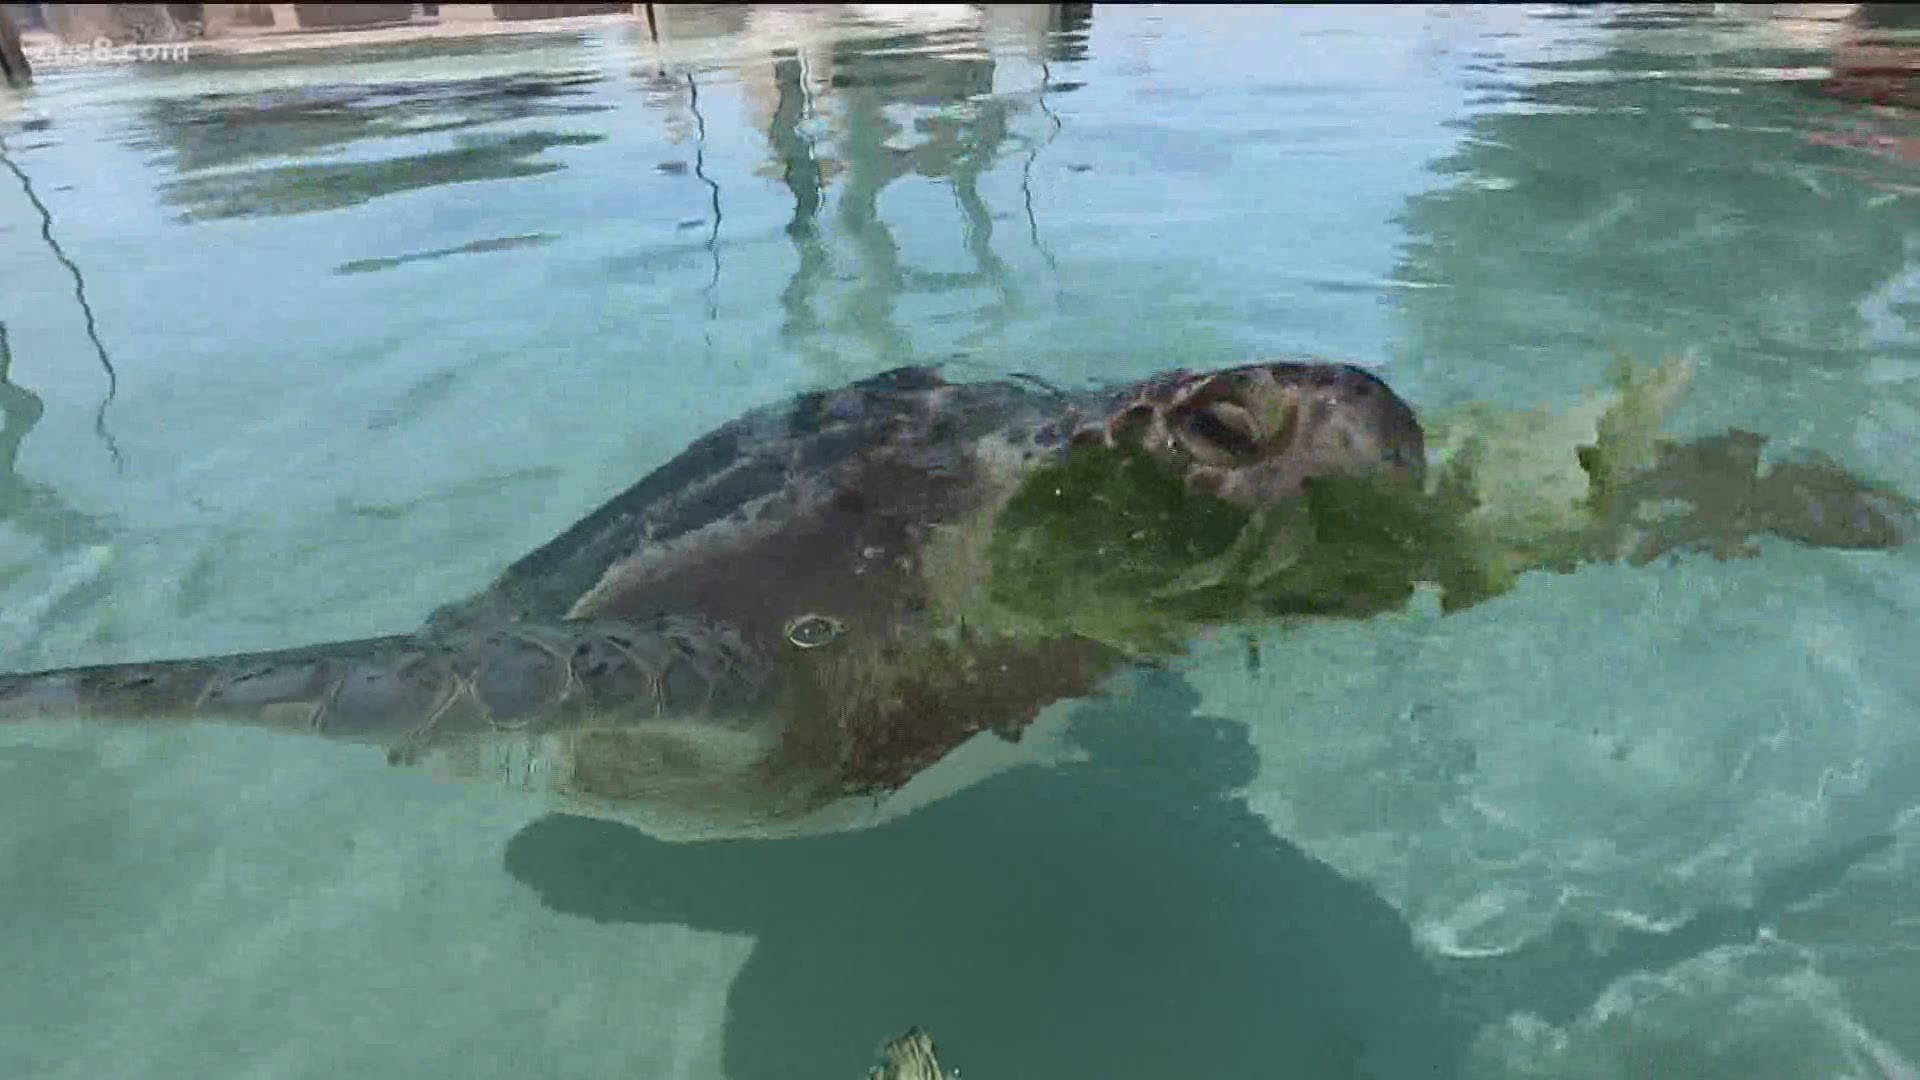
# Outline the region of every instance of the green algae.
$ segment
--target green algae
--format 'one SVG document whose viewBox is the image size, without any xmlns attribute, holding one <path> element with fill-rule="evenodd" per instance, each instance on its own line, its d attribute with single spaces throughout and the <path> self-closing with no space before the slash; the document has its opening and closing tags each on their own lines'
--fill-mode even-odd
<svg viewBox="0 0 1920 1080">
<path fill-rule="evenodd" d="M 1078 634 L 1136 654 L 1169 652 L 1204 626 L 1291 616 L 1366 617 L 1403 607 L 1422 581 L 1438 581 L 1452 604 L 1475 601 L 1487 593 L 1482 566 L 1464 547 L 1457 505 L 1397 478 L 1376 477 L 1322 478 L 1302 497 L 1252 511 L 1188 487 L 1173 469 L 1139 451 L 1090 445 L 1027 477 L 1001 510 L 988 543 L 991 613 L 975 613 L 975 620 L 1037 632 Z"/>
<path fill-rule="evenodd" d="M 995 521 L 987 551 L 991 574 L 988 600 L 1009 614 L 1051 630 L 1075 633 L 1130 651 L 1158 651 L 1183 634 L 1181 613 L 1153 598 L 1199 566 L 1227 555 L 1250 522 L 1249 512 L 1215 496 L 1191 490 L 1175 472 L 1139 450 L 1093 446 L 1076 447 L 1062 462 L 1037 469 L 1014 491 Z"/>
</svg>

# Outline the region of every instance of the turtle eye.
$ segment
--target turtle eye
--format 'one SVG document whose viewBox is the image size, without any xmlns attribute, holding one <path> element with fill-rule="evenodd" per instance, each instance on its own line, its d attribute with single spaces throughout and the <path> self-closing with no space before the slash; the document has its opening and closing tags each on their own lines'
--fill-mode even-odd
<svg viewBox="0 0 1920 1080">
<path fill-rule="evenodd" d="M 1227 403 L 1217 403 L 1188 414 L 1185 420 L 1185 430 L 1190 436 L 1203 441 L 1236 457 L 1248 457 L 1257 454 L 1260 447 L 1258 435 L 1251 418 L 1243 408 Z"/>
</svg>

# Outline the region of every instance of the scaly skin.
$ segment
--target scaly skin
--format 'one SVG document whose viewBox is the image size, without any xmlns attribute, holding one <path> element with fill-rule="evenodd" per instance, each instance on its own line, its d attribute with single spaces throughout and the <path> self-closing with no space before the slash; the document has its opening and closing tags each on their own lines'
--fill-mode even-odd
<svg viewBox="0 0 1920 1080">
<path fill-rule="evenodd" d="M 431 742 L 539 728 L 617 726 L 670 716 L 718 724 L 747 723 L 773 692 L 772 667 L 727 628 L 686 617 L 664 617 L 648 624 L 595 621 L 505 625 L 488 632 L 433 633 L 208 659 L 89 667 L 32 675 L 0 676 L 0 713 L 102 721 L 215 720 L 391 747 L 397 760 L 409 759 Z"/>
</svg>

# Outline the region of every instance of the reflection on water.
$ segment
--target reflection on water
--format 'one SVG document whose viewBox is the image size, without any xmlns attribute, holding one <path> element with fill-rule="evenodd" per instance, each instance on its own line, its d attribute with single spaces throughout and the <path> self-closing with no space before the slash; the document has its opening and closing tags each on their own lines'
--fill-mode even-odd
<svg viewBox="0 0 1920 1080">
<path fill-rule="evenodd" d="M 707 192 L 703 245 L 710 274 L 700 293 L 708 322 L 720 317 L 725 215 L 722 183 L 711 167 L 700 82 L 723 78 L 766 139 L 767 158 L 753 172 L 781 181 L 793 203 L 786 230 L 797 264 L 780 296 L 783 342 L 829 380 L 854 374 L 840 351 L 850 339 L 868 355 L 905 360 L 915 355 L 911 336 L 898 321 L 903 301 L 976 293 L 987 296 L 962 347 L 993 339 L 1023 310 L 1018 280 L 998 250 L 996 226 L 1013 208 L 991 206 L 981 182 L 1009 149 L 1023 154 L 1019 212 L 1027 241 L 1051 267 L 1056 260 L 1043 242 L 1033 191 L 1034 163 L 1063 127 L 1048 99 L 1082 85 L 1054 77 L 1053 66 L 1086 58 L 1092 5 L 1066 4 L 955 13 L 958 26 L 909 31 L 882 21 L 849 40 L 833 12 L 754 10 L 729 5 L 677 5 L 660 13 L 657 54 L 637 72 L 644 106 L 658 114 L 669 144 L 692 144 L 692 176 Z M 472 79 L 336 83 L 153 99 L 131 144 L 155 152 L 172 175 L 160 188 L 186 221 L 319 212 L 447 184 L 538 177 L 564 168 L 562 150 L 603 142 L 606 130 L 573 126 L 617 107 L 601 72 L 581 70 L 562 74 L 513 72 Z M 906 257 L 880 202 L 887 187 L 910 176 L 944 187 L 959 215 L 959 246 L 972 266 L 963 270 L 920 269 Z M 765 57 L 730 60 L 715 74 L 711 58 L 680 59 L 685 43 L 757 36 L 776 42 Z M 995 85 L 1002 52 L 1037 65 L 1037 85 L 1010 90 Z M 475 249 L 458 245 L 419 254 L 396 254 L 351 264 L 362 270 Z M 1034 130 L 1015 132 L 1011 121 L 1034 108 L 1045 118 Z M 390 63 L 418 56 L 418 45 L 378 51 Z M 501 49 L 488 44 L 459 47 L 478 62 Z"/>
<path fill-rule="evenodd" d="M 6 326 L 0 322 L 0 523 L 10 523 L 41 543 L 50 554 L 59 555 L 84 544 L 99 542 L 106 535 L 100 524 L 72 510 L 52 488 L 30 481 L 18 473 L 18 460 L 22 442 L 43 417 L 44 406 L 38 395 L 12 381 L 13 356 Z"/>
<path fill-rule="evenodd" d="M 664 114 L 670 142 L 676 144 L 692 141 L 694 152 L 691 174 L 705 188 L 709 196 L 708 212 L 704 222 L 688 221 L 686 225 L 703 224 L 707 227 L 704 247 L 712 270 L 701 290 L 706 319 L 710 323 L 719 317 L 716 296 L 722 273 L 720 240 L 724 217 L 720 184 L 708 172 L 706 119 L 701 110 L 698 76 L 691 70 L 671 74 L 662 66 L 644 80 L 646 105 Z M 670 175 L 685 171 L 683 163 L 675 162 L 661 166 Z M 707 335 L 707 345 L 712 347 L 710 330 Z"/>
<path fill-rule="evenodd" d="M 22 193 L 39 218 L 41 240 L 50 254 L 71 277 L 74 298 L 84 323 L 85 334 L 105 376 L 106 385 L 95 416 L 94 428 L 117 469 L 124 468 L 124 458 L 107 424 L 107 413 L 118 391 L 118 372 L 102 339 L 96 316 L 87 296 L 85 276 L 57 239 L 53 213 L 39 196 L 28 173 L 6 152 L 4 142 L 0 142 L 0 163 L 19 183 Z M 0 381 L 4 381 L 6 369 L 11 366 L 11 354 L 6 354 L 0 368 Z M 17 453 L 19 436 L 12 436 L 14 450 L 9 459 Z M 5 342 L 0 340 L 0 353 L 5 353 Z"/>
<path fill-rule="evenodd" d="M 30 541 L 38 564 L 52 573 L 36 575 L 12 559 L 0 560 L 0 587 L 24 576 L 28 585 L 40 585 L 37 595 L 16 607 L 0 609 L 0 656 L 5 656 L 34 631 L 31 623 L 67 598 L 67 594 L 84 583 L 90 559 L 75 556 L 79 549 L 103 543 L 110 534 L 103 523 L 73 509 L 53 487 L 32 481 L 20 473 L 18 460 L 23 441 L 41 420 L 45 410 L 41 397 L 12 381 L 14 358 L 6 325 L 0 321 L 0 552 L 10 556 L 15 538 Z"/>
<path fill-rule="evenodd" d="M 538 246 L 552 242 L 554 238 L 543 233 L 475 241 L 452 247 L 388 257 L 356 260 L 340 265 L 335 272 L 341 274 L 367 273 L 398 268 L 412 263 L 435 260 L 457 255 L 501 251 Z"/>
<path fill-rule="evenodd" d="M 982 193 L 981 181 L 1009 146 L 1026 145 L 1022 188 L 1029 235 L 1043 255 L 1033 208 L 1030 171 L 1043 143 L 1028 135 L 1014 136 L 1010 120 L 1030 107 L 1020 96 L 995 92 L 996 61 L 979 29 L 895 34 L 855 42 L 835 41 L 778 49 L 769 65 L 749 64 L 738 72 L 756 124 L 766 131 L 770 158 L 758 172 L 780 179 L 794 203 L 785 231 L 796 256 L 796 269 L 780 298 L 784 316 L 781 336 L 788 346 L 808 355 L 815 370 L 844 377 L 851 372 L 832 360 L 829 332 L 853 335 L 875 356 L 913 356 L 910 335 L 898 324 L 897 309 L 904 298 L 982 288 L 993 298 L 972 311 L 978 327 L 964 345 L 1000 334 L 1020 308 L 1016 280 L 994 248 L 994 215 Z M 878 203 L 885 187 L 909 175 L 943 183 L 962 216 L 961 243 L 974 268 L 956 273 L 918 269 L 906 263 Z M 1091 5 L 1047 5 L 1026 29 L 1038 36 L 1019 42 L 1041 60 L 1040 109 L 1051 89 L 1048 62 L 1081 58 L 1091 18 Z M 836 304 L 828 294 L 836 278 L 853 282 Z M 823 220 L 830 187 L 839 188 L 832 221 Z M 1060 119 L 1048 109 L 1049 139 L 1059 131 Z"/>
<path fill-rule="evenodd" d="M 217 93 L 155 100 L 146 108 L 147 129 L 136 137 L 133 144 L 170 154 L 166 164 L 177 174 L 229 169 L 267 159 L 312 157 L 363 140 L 456 132 L 480 126 L 597 113 L 612 107 L 590 99 L 586 90 L 601 79 L 594 73 L 566 75 L 507 74 L 482 80 L 408 82 L 383 85 L 325 85 L 249 93 Z"/>
<path fill-rule="evenodd" d="M 148 107 L 149 136 L 140 142 L 168 151 L 177 179 L 165 185 L 165 196 L 190 220 L 311 212 L 355 205 L 379 197 L 451 183 L 538 176 L 562 167 L 544 153 L 556 147 L 592 145 L 604 136 L 539 130 L 458 136 L 469 129 L 595 113 L 612 107 L 582 99 L 597 75 L 583 74 L 556 78 L 514 75 L 473 82 L 438 82 L 369 86 L 334 86 L 249 94 L 214 94 L 186 100 L 160 99 Z M 418 138 L 456 132 L 455 147 L 369 161 L 257 165 L 271 159 L 316 157 L 367 139 Z"/>
<path fill-rule="evenodd" d="M 187 208 L 184 215 L 190 221 L 267 214 L 295 214 L 348 207 L 375 198 L 453 183 L 536 177 L 562 168 L 558 162 L 542 159 L 543 153 L 554 148 L 583 146 L 602 141 L 599 135 L 569 135 L 534 132 L 514 135 L 473 137 L 454 149 L 408 155 L 377 162 L 295 166 L 254 171 L 248 181 L 237 183 L 228 176 L 198 176 L 168 184 L 166 193 L 169 200 Z"/>
<path fill-rule="evenodd" d="M 1456 385 L 1495 388 L 1513 378 L 1513 363 L 1548 364 L 1551 357 L 1623 351 L 1644 358 L 1688 348 L 1757 376 L 1793 378 L 1814 369 L 1839 375 L 1856 365 L 1864 334 L 1860 303 L 1907 268 L 1914 207 L 1876 200 L 1879 193 L 1843 175 L 1843 155 L 1813 144 L 1806 132 L 1842 112 L 1794 89 L 1811 81 L 1804 55 L 1752 48 L 1720 53 L 1682 70 L 1628 31 L 1690 22 L 1683 14 L 1639 12 L 1607 21 L 1620 45 L 1600 54 L 1482 79 L 1486 110 L 1469 122 L 1458 151 L 1434 166 L 1449 183 L 1411 202 L 1402 218 L 1410 235 L 1401 272 L 1409 281 L 1442 286 L 1411 291 L 1400 304 L 1414 337 L 1407 350 L 1455 376 L 1475 369 L 1479 377 Z"/>
<path fill-rule="evenodd" d="M 790 342 L 816 342 L 822 325 L 863 335 L 875 354 L 909 356 L 913 350 L 895 312 L 903 296 L 985 285 L 997 300 L 979 313 L 988 330 L 1004 326 L 1013 288 L 992 244 L 993 226 L 978 189 L 979 174 L 991 167 L 1007 139 L 1007 115 L 1017 107 L 1010 99 L 994 97 L 991 59 L 919 53 L 931 46 L 923 38 L 897 37 L 855 50 L 835 46 L 816 59 L 827 69 L 819 75 L 832 90 L 832 119 L 801 136 L 800 125 L 819 117 L 798 58 L 776 61 L 772 77 L 778 93 L 767 120 L 774 165 L 793 195 L 796 213 L 787 227 L 801 265 L 782 297 Z M 964 217 L 964 247 L 975 265 L 971 272 L 936 274 L 903 264 L 898 243 L 878 207 L 885 186 L 909 174 L 946 182 Z M 820 219 L 828 185 L 840 186 L 834 224 L 849 249 L 853 285 L 828 315 L 815 311 L 837 263 Z"/>
</svg>

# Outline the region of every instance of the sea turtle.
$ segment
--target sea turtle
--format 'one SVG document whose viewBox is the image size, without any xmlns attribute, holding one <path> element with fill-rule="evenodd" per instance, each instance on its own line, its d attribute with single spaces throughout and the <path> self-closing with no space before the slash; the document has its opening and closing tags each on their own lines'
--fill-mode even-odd
<svg viewBox="0 0 1920 1080">
<path fill-rule="evenodd" d="M 1211 372 L 1175 372 L 1112 391 L 1063 392 L 1023 379 L 955 384 L 930 368 L 904 368 L 751 412 L 722 426 L 414 633 L 246 655 L 109 665 L 0 677 L 0 720 L 227 721 L 385 746 L 389 760 L 546 792 L 567 811 L 620 820 L 665 837 L 763 836 L 842 828 L 902 811 L 916 775 L 925 796 L 969 780 L 955 748 L 1017 740 L 1052 703 L 1091 695 L 1124 664 L 1165 660 L 1206 628 L 1250 620 L 1369 616 L 1403 607 L 1428 584 L 1451 611 L 1502 593 L 1520 573 L 1693 550 L 1748 556 L 1761 533 L 1821 546 L 1888 549 L 1907 539 L 1915 504 L 1818 458 L 1761 465 L 1761 437 L 1737 431 L 1684 444 L 1660 437 L 1660 421 L 1691 378 L 1687 362 L 1622 375 L 1613 390 L 1567 412 L 1510 413 L 1475 408 L 1428 427 L 1380 377 L 1355 364 L 1266 362 Z"/>
</svg>

